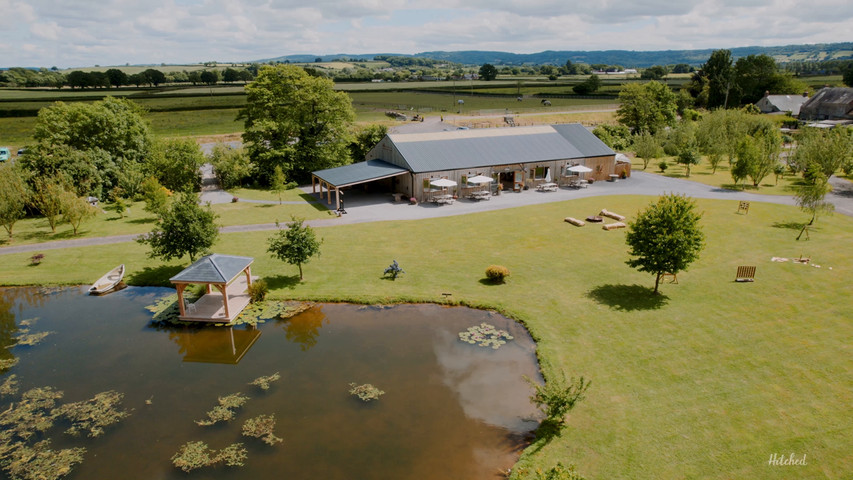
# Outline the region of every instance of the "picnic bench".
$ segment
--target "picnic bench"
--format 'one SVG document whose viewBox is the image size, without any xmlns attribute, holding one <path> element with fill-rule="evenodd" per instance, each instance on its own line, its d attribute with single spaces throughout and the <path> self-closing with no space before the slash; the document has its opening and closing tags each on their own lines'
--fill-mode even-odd
<svg viewBox="0 0 853 480">
<path fill-rule="evenodd" d="M 756 270 L 756 266 L 738 266 L 735 281 L 738 282 L 753 282 Z"/>
</svg>

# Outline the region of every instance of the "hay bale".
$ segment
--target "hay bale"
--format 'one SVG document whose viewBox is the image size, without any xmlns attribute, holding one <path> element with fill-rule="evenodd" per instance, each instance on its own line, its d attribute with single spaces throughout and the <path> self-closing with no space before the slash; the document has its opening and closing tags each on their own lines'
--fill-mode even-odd
<svg viewBox="0 0 853 480">
<path fill-rule="evenodd" d="M 576 226 L 584 226 L 585 222 L 581 220 L 571 217 L 565 217 L 564 221 Z"/>
<path fill-rule="evenodd" d="M 603 225 L 602 228 L 609 231 L 610 230 L 621 228 L 625 228 L 627 226 L 625 223 L 621 222 L 613 222 L 615 223 L 607 224 Z"/>
<path fill-rule="evenodd" d="M 627 218 L 623 216 L 609 211 L 603 208 L 599 214 L 601 216 L 603 216 L 608 217 L 612 219 L 619 221 L 617 222 L 622 222 Z"/>
</svg>

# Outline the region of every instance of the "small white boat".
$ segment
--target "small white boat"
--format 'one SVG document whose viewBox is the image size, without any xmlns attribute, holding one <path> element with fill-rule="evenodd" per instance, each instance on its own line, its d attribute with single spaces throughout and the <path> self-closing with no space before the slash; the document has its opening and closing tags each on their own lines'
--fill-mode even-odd
<svg viewBox="0 0 853 480">
<path fill-rule="evenodd" d="M 91 294 L 101 294 L 109 291 L 115 288 L 122 280 L 125 272 L 125 267 L 123 263 L 113 269 L 103 276 L 90 287 L 88 291 Z"/>
</svg>

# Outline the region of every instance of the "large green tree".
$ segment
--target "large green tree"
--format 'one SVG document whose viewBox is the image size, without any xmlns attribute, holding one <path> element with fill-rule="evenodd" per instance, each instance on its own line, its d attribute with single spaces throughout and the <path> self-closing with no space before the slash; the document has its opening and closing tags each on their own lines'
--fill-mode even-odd
<svg viewBox="0 0 853 480">
<path fill-rule="evenodd" d="M 721 49 L 713 51 L 708 60 L 701 68 L 701 75 L 707 79 L 708 92 L 707 101 L 707 107 L 710 109 L 721 108 L 727 108 L 729 104 L 729 98 L 731 90 L 734 85 L 734 70 L 732 56 L 730 50 Z"/>
<path fill-rule="evenodd" d="M 117 186 L 121 171 L 136 163 L 141 163 L 148 153 L 152 138 L 147 124 L 143 117 L 143 109 L 131 101 L 109 97 L 103 100 L 90 103 L 71 103 L 57 102 L 39 111 L 33 134 L 35 143 L 21 160 L 21 164 L 34 177 L 60 178 L 74 186 L 79 195 L 92 195 L 102 198 L 104 194 Z"/>
<path fill-rule="evenodd" d="M 351 125 L 355 117 L 350 97 L 344 92 L 335 91 L 331 80 L 310 75 L 302 68 L 284 64 L 262 68 L 254 81 L 246 86 L 247 105 L 240 114 L 245 120 L 245 132 L 243 136 L 251 159 L 256 166 L 263 181 L 268 182 L 275 166 L 279 165 L 290 180 L 300 182 L 309 181 L 311 171 L 348 164 L 350 160 L 348 149 Z"/>
<path fill-rule="evenodd" d="M 640 213 L 635 221 L 629 223 L 626 239 L 630 254 L 633 258 L 627 261 L 628 265 L 642 272 L 648 272 L 656 275 L 654 294 L 658 293 L 661 276 L 666 273 L 676 274 L 684 270 L 698 258 L 699 253 L 704 247 L 704 235 L 699 224 L 701 215 L 695 211 L 695 203 L 684 195 L 671 194 L 662 196 L 644 211 Z"/>
<path fill-rule="evenodd" d="M 194 192 L 199 190 L 201 185 L 201 175 L 200 168 L 207 161 L 198 144 L 190 139 L 173 139 L 155 143 L 150 155 L 145 160 L 145 172 L 150 176 L 157 178 L 161 184 L 172 191 L 181 192 Z"/>
<path fill-rule="evenodd" d="M 484 80 L 489 81 L 496 79 L 498 72 L 497 68 L 493 65 L 486 63 L 481 66 L 479 70 L 479 77 Z"/>
<path fill-rule="evenodd" d="M 620 105 L 617 111 L 617 118 L 620 123 L 631 129 L 632 133 L 639 133 L 645 131 L 653 134 L 665 127 L 674 125 L 677 117 L 677 96 L 665 85 L 655 80 L 644 84 L 631 83 L 622 88 L 619 94 Z"/>
<path fill-rule="evenodd" d="M 13 228 L 16 222 L 24 217 L 27 203 L 27 194 L 26 185 L 17 168 L 10 164 L 0 164 L 0 222 L 6 231 L 10 240 L 13 238 Z"/>
<path fill-rule="evenodd" d="M 853 130 L 843 127 L 837 127 L 831 129 L 805 128 L 799 136 L 796 149 L 791 163 L 797 171 L 804 172 L 813 164 L 827 178 L 834 174 L 841 168 L 850 171 L 853 164 Z"/>
<path fill-rule="evenodd" d="M 162 216 L 160 225 L 154 227 L 151 232 L 137 239 L 138 243 L 150 245 L 151 250 L 148 255 L 153 258 L 161 258 L 167 261 L 173 258 L 180 258 L 188 254 L 192 263 L 197 256 L 209 251 L 219 235 L 218 229 L 215 223 L 216 215 L 209 206 L 203 207 L 199 205 L 196 194 L 185 193 L 177 195 L 171 205 Z"/>
<path fill-rule="evenodd" d="M 292 217 L 292 221 L 287 223 L 287 229 L 280 229 L 268 239 L 268 251 L 272 256 L 289 264 L 298 266 L 300 279 L 303 279 L 302 263 L 307 263 L 314 255 L 319 255 L 322 239 L 317 239 L 315 232 L 310 226 L 304 226 L 304 220 Z"/>
</svg>

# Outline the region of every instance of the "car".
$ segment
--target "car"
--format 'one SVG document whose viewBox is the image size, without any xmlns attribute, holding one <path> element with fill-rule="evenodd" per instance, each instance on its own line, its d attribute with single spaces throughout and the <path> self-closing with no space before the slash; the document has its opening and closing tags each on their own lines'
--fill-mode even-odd
<svg viewBox="0 0 853 480">
<path fill-rule="evenodd" d="M 5 147 L 0 147 L 0 162 L 5 162 L 9 160 L 11 155 L 9 148 Z"/>
</svg>

